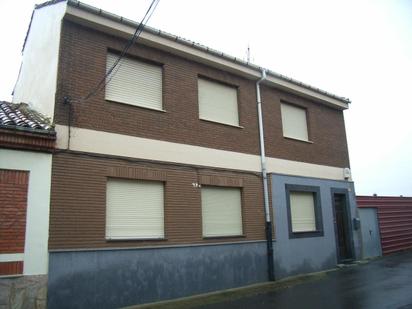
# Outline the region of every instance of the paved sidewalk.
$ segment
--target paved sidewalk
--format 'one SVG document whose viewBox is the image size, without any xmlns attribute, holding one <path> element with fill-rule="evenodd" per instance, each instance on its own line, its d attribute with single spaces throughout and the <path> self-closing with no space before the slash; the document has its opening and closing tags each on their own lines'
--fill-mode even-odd
<svg viewBox="0 0 412 309">
<path fill-rule="evenodd" d="M 289 309 L 300 308 L 360 308 L 364 309 L 393 308 L 412 309 L 412 251 L 375 260 L 367 264 L 350 267 L 329 274 L 321 280 L 308 282 L 288 288 L 226 302 L 222 302 L 217 304 L 197 307 L 205 309 L 254 308 L 258 309 L 269 308 L 285 308 Z"/>
<path fill-rule="evenodd" d="M 387 308 L 412 309 L 412 251 L 409 251 L 377 259 L 365 264 L 348 267 L 335 271 L 294 278 L 273 283 L 265 284 L 243 289 L 239 289 L 203 296 L 189 298 L 157 305 L 142 306 L 146 308 L 189 308 L 212 309 L 226 309 L 251 308 L 255 309 L 278 308 L 296 309 L 307 308 L 332 308 L 336 309 L 359 308 L 366 309 Z"/>
</svg>

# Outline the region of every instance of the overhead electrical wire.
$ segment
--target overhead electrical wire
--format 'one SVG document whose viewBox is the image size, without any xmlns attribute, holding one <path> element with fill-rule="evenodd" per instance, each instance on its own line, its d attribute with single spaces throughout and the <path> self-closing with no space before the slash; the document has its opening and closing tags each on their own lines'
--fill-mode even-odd
<svg viewBox="0 0 412 309">
<path fill-rule="evenodd" d="M 160 0 L 152 0 L 152 1 L 149 7 L 141 21 L 138 25 L 132 37 L 126 44 L 116 60 L 112 65 L 106 72 L 106 73 L 103 77 L 89 93 L 83 97 L 79 99 L 73 99 L 67 98 L 69 103 L 77 103 L 84 102 L 96 95 L 105 88 L 105 87 L 111 80 L 118 70 L 121 64 L 120 61 L 124 58 L 131 46 L 133 46 L 140 36 L 151 17 L 157 6 Z"/>
</svg>

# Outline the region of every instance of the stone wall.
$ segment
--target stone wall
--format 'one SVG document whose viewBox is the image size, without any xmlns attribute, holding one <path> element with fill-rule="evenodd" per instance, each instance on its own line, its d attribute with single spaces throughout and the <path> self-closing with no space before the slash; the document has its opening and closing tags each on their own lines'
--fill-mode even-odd
<svg viewBox="0 0 412 309">
<path fill-rule="evenodd" d="M 23 276 L 4 278 L 0 278 L 0 309 L 12 308 L 15 309 L 41 309 L 46 308 L 47 294 L 47 275 L 39 275 L 37 276 Z"/>
</svg>

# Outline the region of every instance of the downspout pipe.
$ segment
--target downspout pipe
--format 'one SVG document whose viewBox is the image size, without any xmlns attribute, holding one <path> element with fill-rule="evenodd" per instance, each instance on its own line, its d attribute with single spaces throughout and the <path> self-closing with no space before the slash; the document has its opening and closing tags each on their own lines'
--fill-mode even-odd
<svg viewBox="0 0 412 309">
<path fill-rule="evenodd" d="M 260 146 L 261 168 L 263 184 L 264 198 L 265 222 L 265 227 L 267 246 L 268 270 L 268 275 L 269 281 L 274 281 L 274 267 L 273 252 L 272 229 L 272 225 L 270 213 L 269 198 L 268 184 L 266 164 L 264 137 L 263 119 L 262 112 L 262 107 L 260 87 L 260 83 L 266 79 L 266 71 L 262 68 L 262 76 L 256 83 L 257 108 L 258 114 L 259 138 L 260 142 Z"/>
</svg>

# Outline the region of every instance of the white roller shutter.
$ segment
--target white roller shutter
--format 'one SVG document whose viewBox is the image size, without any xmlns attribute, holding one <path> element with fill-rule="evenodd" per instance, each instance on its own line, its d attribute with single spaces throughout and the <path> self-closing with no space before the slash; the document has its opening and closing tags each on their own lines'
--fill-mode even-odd
<svg viewBox="0 0 412 309">
<path fill-rule="evenodd" d="M 202 187 L 201 191 L 203 236 L 209 237 L 218 236 L 235 236 L 242 235 L 241 196 L 240 188 L 214 187 L 208 186 L 206 187 Z"/>
<path fill-rule="evenodd" d="M 115 74 L 111 74 L 108 78 L 110 80 L 106 86 L 106 91 L 105 98 L 108 100 L 139 106 L 155 109 L 162 110 L 162 68 L 159 66 L 150 64 L 133 59 L 127 58 L 123 58 L 114 70 Z M 108 53 L 107 58 L 106 72 L 110 69 L 117 59 L 119 55 Z"/>
<path fill-rule="evenodd" d="M 283 135 L 286 137 L 294 138 L 302 140 L 308 140 L 308 135 L 306 114 L 306 110 L 302 108 L 296 107 L 292 105 L 286 104 L 281 104 L 281 113 L 282 119 Z"/>
<path fill-rule="evenodd" d="M 239 124 L 237 93 L 237 88 L 229 86 L 199 78 L 198 81 L 199 118 L 203 119 L 223 123 L 238 126 Z"/>
<path fill-rule="evenodd" d="M 310 192 L 290 192 L 290 206 L 292 226 L 292 232 L 301 232 L 316 231 L 315 205 L 314 198 L 314 193 Z"/>
<path fill-rule="evenodd" d="M 142 181 L 118 179 L 108 179 L 107 184 L 107 190 L 106 233 L 106 238 L 111 239 L 152 238 L 164 238 L 164 186 L 162 182 Z"/>
</svg>

